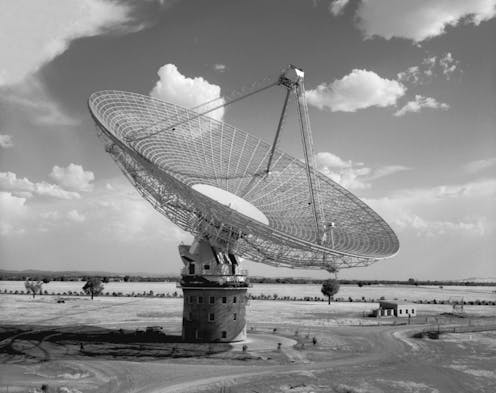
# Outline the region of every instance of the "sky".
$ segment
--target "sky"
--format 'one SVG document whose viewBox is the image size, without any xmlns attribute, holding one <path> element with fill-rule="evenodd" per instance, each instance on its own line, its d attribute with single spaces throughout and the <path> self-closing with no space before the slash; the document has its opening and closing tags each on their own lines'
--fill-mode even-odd
<svg viewBox="0 0 496 393">
<path fill-rule="evenodd" d="M 239 94 L 254 83 L 272 81 L 289 63 L 303 68 L 318 169 L 371 205 L 392 227 L 401 241 L 398 255 L 365 268 L 345 269 L 337 273 L 340 278 L 381 279 L 452 279 L 496 277 L 496 50 L 496 0 L 326 0 L 216 0 L 204 1 L 18 0 L 0 0 L 0 269 L 88 270 L 177 274 L 182 265 L 176 248 L 180 242 L 191 242 L 191 237 L 158 213 L 134 190 L 105 151 L 87 109 L 87 97 L 94 91 L 110 89 L 136 92 L 191 107 L 215 98 L 222 100 Z M 285 92 L 273 89 L 217 111 L 211 115 L 268 141 L 273 139 Z M 294 109 L 290 111 L 281 138 L 281 147 L 295 157 L 303 157 Z M 326 277 L 327 272 L 280 269 L 245 260 L 250 275 Z"/>
</svg>

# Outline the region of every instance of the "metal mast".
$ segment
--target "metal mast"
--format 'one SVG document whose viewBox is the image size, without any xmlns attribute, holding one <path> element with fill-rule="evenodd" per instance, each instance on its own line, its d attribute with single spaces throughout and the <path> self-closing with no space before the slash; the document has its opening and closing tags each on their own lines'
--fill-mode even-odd
<svg viewBox="0 0 496 393">
<path fill-rule="evenodd" d="M 316 242 L 321 245 L 325 239 L 325 230 L 324 226 L 325 220 L 324 212 L 320 198 L 320 185 L 316 170 L 315 157 L 313 151 L 313 142 L 310 122 L 306 100 L 304 85 L 304 71 L 292 65 L 290 65 L 288 69 L 280 76 L 278 84 L 288 89 L 276 134 L 269 158 L 267 173 L 269 172 L 271 163 L 287 107 L 288 99 L 291 92 L 295 94 L 298 115 L 300 127 L 302 144 L 306 168 L 306 173 L 309 189 L 309 204 L 312 207 L 316 232 Z"/>
</svg>

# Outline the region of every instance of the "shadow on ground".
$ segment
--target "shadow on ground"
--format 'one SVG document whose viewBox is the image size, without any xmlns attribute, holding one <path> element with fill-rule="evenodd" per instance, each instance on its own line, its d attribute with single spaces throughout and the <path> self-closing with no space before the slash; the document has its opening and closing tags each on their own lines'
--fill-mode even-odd
<svg viewBox="0 0 496 393">
<path fill-rule="evenodd" d="M 18 325 L 0 325 L 0 362 L 15 362 L 22 361 L 39 362 L 70 357 L 72 358 L 89 357 L 107 359 L 131 359 L 136 361 L 166 358 L 177 358 L 204 357 L 228 351 L 233 347 L 227 343 L 191 343 L 183 342 L 181 336 L 172 334 L 166 334 L 158 330 L 141 330 L 111 329 L 87 325 L 62 326 Z"/>
</svg>

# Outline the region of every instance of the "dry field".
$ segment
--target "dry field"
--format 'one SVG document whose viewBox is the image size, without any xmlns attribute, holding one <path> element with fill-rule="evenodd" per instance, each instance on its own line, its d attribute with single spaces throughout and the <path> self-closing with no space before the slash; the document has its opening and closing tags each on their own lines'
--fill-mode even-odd
<svg viewBox="0 0 496 393">
<path fill-rule="evenodd" d="M 162 298 L 98 297 L 92 301 L 86 297 L 64 296 L 65 303 L 57 303 L 58 296 L 41 296 L 34 299 L 25 295 L 0 295 L 0 311 L 2 318 L 0 333 L 0 392 L 37 392 L 46 383 L 50 392 L 194 392 L 198 391 L 239 393 L 244 392 L 420 392 L 481 392 L 494 393 L 496 389 L 496 334 L 492 331 L 441 334 L 438 339 L 418 339 L 410 337 L 416 332 L 454 326 L 475 327 L 496 325 L 496 306 L 465 306 L 466 318 L 450 317 L 451 305 L 418 305 L 420 317 L 410 325 L 399 319 L 379 320 L 362 316 L 376 305 L 372 303 L 334 303 L 251 300 L 248 306 L 249 332 L 248 351 L 243 353 L 241 345 L 194 345 L 177 342 L 181 323 L 182 299 Z M 168 336 L 145 338 L 135 335 L 135 330 L 154 325 L 162 325 Z M 318 340 L 313 346 L 312 337 Z M 281 341 L 281 350 L 276 349 Z"/>
</svg>

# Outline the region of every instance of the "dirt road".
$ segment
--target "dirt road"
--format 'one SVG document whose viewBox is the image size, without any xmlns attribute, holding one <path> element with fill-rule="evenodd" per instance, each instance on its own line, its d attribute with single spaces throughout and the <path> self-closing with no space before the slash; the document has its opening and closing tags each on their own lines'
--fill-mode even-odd
<svg viewBox="0 0 496 393">
<path fill-rule="evenodd" d="M 334 392 L 435 393 L 480 392 L 495 393 L 496 384 L 496 333 L 465 333 L 438 340 L 412 339 L 409 326 L 337 326 L 336 322 L 329 326 L 329 312 L 321 317 L 312 314 L 314 305 L 281 304 L 283 316 L 267 321 L 265 309 L 260 307 L 261 318 L 257 319 L 257 308 L 252 305 L 250 340 L 246 357 L 242 352 L 242 345 L 235 345 L 232 351 L 191 358 L 180 357 L 157 357 L 152 343 L 138 348 L 139 357 L 119 356 L 119 346 L 111 342 L 90 344 L 97 348 L 104 347 L 110 350 L 104 357 L 96 351 L 80 352 L 78 343 L 57 340 L 65 332 L 73 330 L 87 333 L 96 328 L 141 327 L 150 323 L 151 317 L 143 317 L 141 313 L 145 303 L 148 310 L 160 311 L 169 318 L 168 331 L 177 325 L 179 311 L 164 309 L 164 305 L 147 299 L 143 300 L 108 299 L 92 302 L 79 300 L 60 305 L 45 301 L 22 302 L 22 314 L 10 313 L 11 318 L 17 315 L 18 321 L 30 324 L 34 328 L 0 336 L 0 392 L 24 392 L 38 388 L 47 383 L 52 392 L 64 391 L 69 393 L 90 392 L 148 393 L 205 391 L 218 393 L 222 389 L 231 389 L 231 393 L 258 392 Z M 314 336 L 318 345 L 311 344 Z M 301 312 L 295 315 L 295 307 Z M 281 350 L 276 349 L 280 341 Z"/>
</svg>

